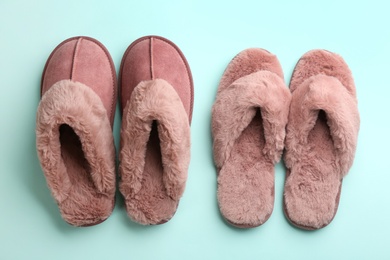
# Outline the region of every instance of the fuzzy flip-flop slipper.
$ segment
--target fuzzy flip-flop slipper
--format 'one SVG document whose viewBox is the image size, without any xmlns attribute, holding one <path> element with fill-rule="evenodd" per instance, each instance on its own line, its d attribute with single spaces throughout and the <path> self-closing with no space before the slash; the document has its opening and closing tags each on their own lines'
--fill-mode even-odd
<svg viewBox="0 0 390 260">
<path fill-rule="evenodd" d="M 120 190 L 125 199 L 125 203 L 128 215 L 133 221 L 146 225 L 162 224 L 171 219 L 175 213 L 185 188 L 190 157 L 190 125 L 192 114 L 194 93 L 191 72 L 185 57 L 176 45 L 164 38 L 156 36 L 146 36 L 137 40 L 130 45 L 123 56 L 120 72 L 120 97 L 122 116 L 120 162 Z"/>
<path fill-rule="evenodd" d="M 41 100 L 37 111 L 36 132 L 37 153 L 50 190 L 59 207 L 63 219 L 70 224 L 76 226 L 88 226 L 97 224 L 108 218 L 114 208 L 115 196 L 115 150 L 112 132 L 112 128 L 116 103 L 116 76 L 113 62 L 106 48 L 97 40 L 87 37 L 74 37 L 64 41 L 55 48 L 48 59 L 43 72 L 41 86 Z"/>
<path fill-rule="evenodd" d="M 276 56 L 262 49 L 254 48 L 242 51 L 230 62 L 223 75 L 220 82 L 216 99 L 212 111 L 212 131 L 214 142 L 214 158 L 218 173 L 218 199 L 220 210 L 224 218 L 232 225 L 243 228 L 255 227 L 264 223 L 272 213 L 274 201 L 274 165 L 280 160 L 284 145 L 285 132 L 291 95 L 284 82 L 282 69 Z"/>
<path fill-rule="evenodd" d="M 334 217 L 338 207 L 343 177 L 347 174 L 353 162 L 356 147 L 360 121 L 357 105 L 356 90 L 351 73 L 346 63 L 339 55 L 323 50 L 314 50 L 304 54 L 295 67 L 290 84 L 290 89 L 292 93 L 292 100 L 287 128 L 285 162 L 287 169 L 284 196 L 284 207 L 285 215 L 292 224 L 301 228 L 311 230 L 322 228 L 330 223 Z"/>
</svg>

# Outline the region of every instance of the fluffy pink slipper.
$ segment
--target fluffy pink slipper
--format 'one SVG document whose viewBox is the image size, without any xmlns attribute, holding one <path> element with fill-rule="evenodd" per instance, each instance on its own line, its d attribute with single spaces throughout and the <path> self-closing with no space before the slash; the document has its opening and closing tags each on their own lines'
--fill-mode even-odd
<svg viewBox="0 0 390 260">
<path fill-rule="evenodd" d="M 166 222 L 172 218 L 176 211 L 180 198 L 184 192 L 190 158 L 190 126 L 193 104 L 193 83 L 191 73 L 187 61 L 177 46 L 168 40 L 158 36 L 146 36 L 135 41 L 127 49 L 122 60 L 120 72 L 120 83 L 121 87 L 120 96 L 122 112 L 120 163 L 120 190 L 124 197 L 128 215 L 133 221 L 146 225 L 161 224 Z"/>
<path fill-rule="evenodd" d="M 112 126 L 116 103 L 116 78 L 114 66 L 111 58 L 105 47 L 94 39 L 86 37 L 76 37 L 66 40 L 57 46 L 48 59 L 43 73 L 41 85 L 41 100 L 37 111 L 36 132 L 36 140 L 38 156 L 49 187 L 55 200 L 58 204 L 63 219 L 70 224 L 76 226 L 88 226 L 97 224 L 108 218 L 114 207 L 115 185 L 115 151 L 112 132 Z"/>
<path fill-rule="evenodd" d="M 305 54 L 296 65 L 290 84 L 290 89 L 292 93 L 292 99 L 287 129 L 285 161 L 287 168 L 284 197 L 284 206 L 285 214 L 292 224 L 304 229 L 312 230 L 321 228 L 329 224 L 335 216 L 339 202 L 342 180 L 349 170 L 353 162 L 355 152 L 360 121 L 357 106 L 356 91 L 351 73 L 347 65 L 339 55 L 323 50 L 314 50 Z"/>
<path fill-rule="evenodd" d="M 274 164 L 280 160 L 284 145 L 285 132 L 291 95 L 284 83 L 282 69 L 276 56 L 264 50 L 255 48 L 245 50 L 240 53 L 230 62 L 221 79 L 216 99 L 212 111 L 212 132 L 214 140 L 214 158 L 218 173 L 218 199 L 220 210 L 225 219 L 232 225 L 243 228 L 254 227 L 261 225 L 269 218 L 273 210 L 274 198 Z"/>
</svg>

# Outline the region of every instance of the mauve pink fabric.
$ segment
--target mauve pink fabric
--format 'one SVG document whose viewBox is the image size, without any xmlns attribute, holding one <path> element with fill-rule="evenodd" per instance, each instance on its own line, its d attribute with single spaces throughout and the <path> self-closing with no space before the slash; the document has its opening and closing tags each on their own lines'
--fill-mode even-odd
<svg viewBox="0 0 390 260">
<path fill-rule="evenodd" d="M 127 49 L 122 60 L 120 72 L 121 91 L 120 95 L 121 109 L 123 110 L 133 90 L 141 81 L 157 79 L 160 78 L 165 80 L 174 87 L 181 99 L 190 120 L 192 119 L 193 97 L 193 82 L 191 72 L 184 56 L 178 47 L 168 40 L 164 38 L 156 36 L 147 36 L 134 41 Z"/>
<path fill-rule="evenodd" d="M 160 79 L 140 82 L 132 93 L 123 113 L 121 135 L 120 170 L 121 174 L 120 191 L 124 195 L 127 211 L 133 220 L 142 224 L 158 224 L 171 218 L 184 191 L 187 178 L 187 174 L 190 157 L 190 128 L 187 115 L 181 101 L 174 88 L 167 81 Z M 150 138 L 156 138 L 151 143 Z M 150 146 L 157 144 L 161 147 Z M 153 121 L 157 122 L 154 127 Z"/>
<path fill-rule="evenodd" d="M 42 77 L 41 96 L 56 82 L 63 79 L 69 79 L 76 82 L 80 82 L 90 87 L 100 98 L 108 114 L 111 124 L 113 124 L 117 96 L 116 89 L 116 72 L 111 58 L 106 48 L 99 42 L 94 39 L 87 37 L 75 37 L 64 41 L 53 51 L 48 60 Z"/>
<path fill-rule="evenodd" d="M 116 78 L 112 60 L 104 46 L 96 40 L 88 37 L 76 37 L 66 40 L 57 46 L 48 59 L 43 73 L 41 90 L 42 96 L 37 113 L 36 139 L 38 156 L 48 185 L 65 221 L 74 226 L 88 226 L 97 224 L 108 218 L 114 208 L 115 196 L 115 150 L 113 137 L 111 129 L 114 117 L 116 86 Z"/>
<path fill-rule="evenodd" d="M 218 172 L 218 199 L 220 211 L 225 219 L 232 225 L 243 228 L 254 227 L 261 225 L 269 218 L 273 210 L 274 196 L 274 164 L 279 161 L 284 147 L 285 127 L 287 123 L 288 111 L 291 95 L 284 83 L 282 70 L 276 56 L 264 50 L 252 48 L 242 51 L 230 62 L 221 79 L 216 99 L 212 111 L 212 126 L 214 157 Z"/>
<path fill-rule="evenodd" d="M 189 123 L 191 122 L 193 105 L 193 85 L 191 73 L 187 62 L 184 56 L 176 45 L 164 38 L 156 36 L 146 36 L 137 40 L 130 45 L 123 56 L 120 72 L 120 82 L 121 88 L 120 95 L 122 115 L 120 160 L 120 190 L 125 199 L 125 203 L 128 215 L 132 220 L 145 225 L 161 224 L 167 222 L 174 216 L 185 187 L 190 157 L 190 134 Z"/>
<path fill-rule="evenodd" d="M 330 223 L 336 214 L 340 197 L 342 179 L 348 172 L 353 162 L 356 147 L 360 121 L 357 105 L 356 92 L 351 73 L 346 63 L 339 55 L 323 50 L 314 50 L 304 54 L 297 64 L 291 79 L 290 88 L 292 92 L 292 100 L 287 128 L 285 161 L 288 173 L 286 179 L 284 195 L 284 207 L 286 215 L 291 223 L 301 228 L 312 230 L 324 227 Z"/>
</svg>

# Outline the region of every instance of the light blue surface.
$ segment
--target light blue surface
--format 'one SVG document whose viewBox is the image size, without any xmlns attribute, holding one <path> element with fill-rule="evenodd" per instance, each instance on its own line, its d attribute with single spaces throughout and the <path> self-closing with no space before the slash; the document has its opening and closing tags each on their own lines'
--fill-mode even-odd
<svg viewBox="0 0 390 260">
<path fill-rule="evenodd" d="M 221 1 L 28 1 L 1 0 L 0 5 L 0 73 L 2 80 L 0 102 L 0 259 L 271 259 L 390 259 L 389 237 L 390 227 L 390 170 L 387 164 L 390 144 L 389 102 L 390 94 L 389 74 L 390 68 L 390 6 L 388 1 L 328 1 L 321 3 L 314 1 L 238 1 L 234 4 Z M 88 35 L 101 41 L 110 52 L 118 71 L 121 58 L 128 45 L 137 38 L 149 34 L 161 35 L 175 42 L 186 56 L 191 67 L 195 84 L 195 102 L 192 129 L 192 155 L 186 191 L 174 218 L 165 225 L 145 227 L 131 222 L 126 215 L 122 199 L 118 199 L 114 212 L 106 222 L 90 228 L 73 228 L 63 221 L 46 185 L 36 154 L 35 145 L 35 114 L 39 99 L 40 78 L 46 59 L 55 46 L 68 37 L 79 35 Z M 216 176 L 212 158 L 210 126 L 210 112 L 220 77 L 231 58 L 247 47 L 262 47 L 276 54 L 281 62 L 287 84 L 294 66 L 302 54 L 314 48 L 324 48 L 341 54 L 353 72 L 357 88 L 361 118 L 361 128 L 355 162 L 349 174 L 344 180 L 339 210 L 332 224 L 321 230 L 313 232 L 302 231 L 289 225 L 282 212 L 282 197 L 285 172 L 281 162 L 276 166 L 275 207 L 272 216 L 262 227 L 242 231 L 225 224 L 219 214 L 216 198 Z M 114 129 L 115 140 L 119 143 L 120 118 L 117 112 Z"/>
</svg>

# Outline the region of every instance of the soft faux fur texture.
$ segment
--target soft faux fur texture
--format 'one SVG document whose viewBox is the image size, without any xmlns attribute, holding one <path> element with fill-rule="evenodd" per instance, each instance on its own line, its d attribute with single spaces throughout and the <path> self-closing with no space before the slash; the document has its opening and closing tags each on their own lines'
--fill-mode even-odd
<svg viewBox="0 0 390 260">
<path fill-rule="evenodd" d="M 54 84 L 43 96 L 40 102 L 37 113 L 36 132 L 37 151 L 46 180 L 54 198 L 58 204 L 63 218 L 69 223 L 76 226 L 88 226 L 104 221 L 111 213 L 114 207 L 115 185 L 115 151 L 113 137 L 107 112 L 97 94 L 87 86 L 81 83 L 68 80 L 63 80 Z"/>
<path fill-rule="evenodd" d="M 212 131 L 214 142 L 214 159 L 219 173 L 218 178 L 218 199 L 221 212 L 225 219 L 232 225 L 243 228 L 259 226 L 265 222 L 272 213 L 274 198 L 274 164 L 280 160 L 284 145 L 285 132 L 291 96 L 283 81 L 280 65 L 275 56 L 261 49 L 248 49 L 236 56 L 226 70 L 222 78 L 217 97 L 212 110 Z M 240 75 L 238 79 L 232 82 L 229 78 Z M 242 71 L 249 71 L 249 75 L 242 75 Z M 231 85 L 227 86 L 223 83 L 231 81 Z"/>
<path fill-rule="evenodd" d="M 120 184 L 120 191 L 124 195 L 127 211 L 131 219 L 141 224 L 157 224 L 167 222 L 174 214 L 185 187 L 190 157 L 190 129 L 188 117 L 180 98 L 174 88 L 167 81 L 160 79 L 139 82 L 135 88 L 123 112 L 121 135 L 120 168 L 121 179 Z"/>
<path fill-rule="evenodd" d="M 222 168 L 225 162 L 229 159 L 235 142 L 255 116 L 259 109 L 262 119 L 265 143 L 262 153 L 268 161 L 273 164 L 279 161 L 284 147 L 285 130 L 289 110 L 290 94 L 282 79 L 272 72 L 266 71 L 259 71 L 243 77 L 234 82 L 231 86 L 219 94 L 216 99 L 213 109 L 213 114 L 212 125 L 214 141 L 214 155 L 215 163 L 218 168 Z"/>
<path fill-rule="evenodd" d="M 356 92 L 351 73 L 341 57 L 328 51 L 316 50 L 304 55 L 298 63 L 293 74 L 290 87 L 293 92 L 287 129 L 285 161 L 288 172 L 285 185 L 284 206 L 287 218 L 295 225 L 302 228 L 311 230 L 321 228 L 329 224 L 334 217 L 338 208 L 342 179 L 348 172 L 353 162 L 355 153 L 360 122 L 357 106 Z"/>
</svg>

